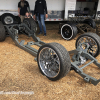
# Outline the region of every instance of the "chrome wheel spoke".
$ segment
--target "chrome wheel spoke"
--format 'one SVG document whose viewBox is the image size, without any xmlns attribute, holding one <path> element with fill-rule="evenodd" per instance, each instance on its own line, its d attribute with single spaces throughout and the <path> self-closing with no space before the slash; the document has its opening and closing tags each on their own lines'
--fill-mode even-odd
<svg viewBox="0 0 100 100">
<path fill-rule="evenodd" d="M 59 58 L 57 54 L 53 49 L 46 47 L 45 48 L 41 50 L 39 57 L 39 61 L 40 67 L 44 74 L 49 77 L 53 78 L 57 76 L 59 74 L 60 70 L 60 62 Z"/>
<path fill-rule="evenodd" d="M 88 53 L 92 54 L 90 55 L 95 55 L 97 53 L 98 49 L 98 48 L 97 44 L 93 38 L 87 36 L 83 36 L 85 37 L 80 38 L 77 44 L 77 46 L 81 43 L 88 43 L 90 47 L 89 48 Z M 82 48 L 85 49 L 85 46 L 83 45 L 82 44 Z"/>
</svg>

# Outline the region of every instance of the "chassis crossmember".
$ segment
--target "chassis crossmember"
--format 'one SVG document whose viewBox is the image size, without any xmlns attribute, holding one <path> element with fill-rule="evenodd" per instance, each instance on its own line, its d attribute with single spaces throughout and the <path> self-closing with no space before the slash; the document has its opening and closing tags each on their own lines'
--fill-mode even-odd
<svg viewBox="0 0 100 100">
<path fill-rule="evenodd" d="M 16 45 L 22 49 L 23 49 L 31 54 L 36 57 L 37 55 L 38 50 L 36 50 L 36 49 L 31 47 L 32 45 L 36 45 L 40 47 L 41 46 L 44 44 L 45 44 L 45 43 L 41 41 L 38 37 L 35 36 L 34 32 L 30 30 L 26 24 L 22 23 L 21 24 L 7 25 L 5 25 L 6 28 L 10 36 Z M 27 30 L 28 35 L 32 37 L 35 42 L 32 41 L 27 43 L 28 44 L 24 45 L 25 40 L 22 40 L 20 43 L 18 40 L 18 30 Z"/>
<path fill-rule="evenodd" d="M 83 70 L 84 68 L 93 63 L 98 67 L 100 68 L 100 63 L 98 63 L 97 59 L 95 59 L 92 55 L 88 53 L 89 45 L 88 43 L 83 43 L 79 45 L 76 50 L 69 51 L 69 54 L 74 54 L 74 56 L 72 58 L 73 62 L 71 62 L 71 66 L 73 70 L 74 68 L 75 72 L 76 72 L 82 77 L 83 77 L 86 82 L 89 82 L 95 85 L 97 85 L 100 81 L 100 79 L 98 79 L 98 80 L 93 77 L 90 76 L 84 73 Z M 82 45 L 85 45 L 86 48 L 84 49 L 83 50 Z M 88 60 L 89 60 L 91 61 L 85 64 L 84 63 Z M 84 65 L 82 66 L 79 68 L 80 65 Z"/>
</svg>

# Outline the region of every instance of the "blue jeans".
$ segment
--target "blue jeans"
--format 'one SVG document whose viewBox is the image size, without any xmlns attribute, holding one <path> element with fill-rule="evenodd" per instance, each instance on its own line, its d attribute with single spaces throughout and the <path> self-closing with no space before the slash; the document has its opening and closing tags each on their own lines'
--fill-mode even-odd
<svg viewBox="0 0 100 100">
<path fill-rule="evenodd" d="M 40 29 L 40 32 L 42 32 L 42 26 L 43 26 L 43 31 L 44 31 L 44 33 L 46 33 L 46 26 L 45 26 L 44 14 L 40 14 L 40 16 L 39 16 L 39 14 L 37 14 L 36 18 L 37 18 L 38 24 Z M 40 17 L 40 18 L 39 18 Z"/>
</svg>

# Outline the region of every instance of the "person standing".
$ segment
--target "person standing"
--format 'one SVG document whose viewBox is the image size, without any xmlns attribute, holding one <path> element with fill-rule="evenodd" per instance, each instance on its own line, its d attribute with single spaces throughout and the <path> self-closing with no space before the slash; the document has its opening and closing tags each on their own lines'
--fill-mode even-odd
<svg viewBox="0 0 100 100">
<path fill-rule="evenodd" d="M 34 13 L 34 17 L 33 15 L 34 21 L 36 17 L 39 25 L 40 32 L 37 34 L 42 34 L 43 32 L 42 31 L 42 27 L 43 25 L 44 36 L 46 36 L 46 32 L 45 19 L 46 18 L 48 17 L 47 10 L 47 5 L 45 0 L 36 0 L 35 4 Z"/>
<path fill-rule="evenodd" d="M 27 11 L 30 12 L 30 8 L 29 3 L 25 0 L 20 0 L 20 2 L 18 4 L 18 10 L 19 16 L 21 19 L 21 21 L 22 23 L 25 17 L 25 14 Z"/>
</svg>

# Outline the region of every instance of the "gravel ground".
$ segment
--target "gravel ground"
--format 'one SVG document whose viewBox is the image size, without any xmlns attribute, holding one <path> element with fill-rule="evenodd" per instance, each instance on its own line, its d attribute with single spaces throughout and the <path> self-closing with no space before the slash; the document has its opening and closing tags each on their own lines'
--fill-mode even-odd
<svg viewBox="0 0 100 100">
<path fill-rule="evenodd" d="M 86 83 L 76 72 L 72 71 L 71 71 L 63 78 L 57 81 L 51 81 L 41 74 L 38 67 L 37 62 L 33 61 L 35 57 L 21 49 L 16 46 L 10 37 L 7 37 L 5 41 L 4 42 L 0 42 L 0 84 L 0 91 L 9 92 L 14 91 L 16 92 L 21 91 L 23 92 L 28 91 L 26 92 L 32 91 L 35 93 L 33 94 L 28 95 L 22 94 L 0 94 L 0 100 L 100 100 L 100 82 L 99 84 L 95 86 L 89 83 Z M 49 25 L 49 23 L 46 23 L 47 29 L 47 36 L 45 37 L 42 35 L 37 35 L 41 40 L 47 43 L 54 42 L 56 42 L 62 44 L 68 51 L 71 50 L 75 49 L 75 42 L 77 38 L 79 35 L 74 39 L 70 41 L 63 40 L 60 34 L 58 34 L 58 26 L 59 28 L 58 22 L 51 23 L 51 21 Z M 100 70 L 95 65 L 91 64 L 91 65 L 87 67 L 84 71 L 89 74 L 94 76 L 99 79 L 100 77 Z M 23 40 L 27 41 L 25 43 L 29 41 L 32 41 L 33 39 L 28 37 L 24 35 L 20 35 L 19 38 L 20 36 L 19 40 Z M 100 63 L 100 54 L 97 58 Z"/>
</svg>

